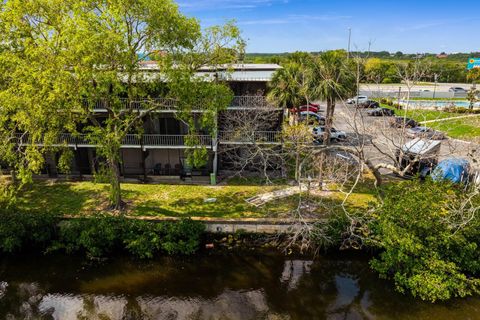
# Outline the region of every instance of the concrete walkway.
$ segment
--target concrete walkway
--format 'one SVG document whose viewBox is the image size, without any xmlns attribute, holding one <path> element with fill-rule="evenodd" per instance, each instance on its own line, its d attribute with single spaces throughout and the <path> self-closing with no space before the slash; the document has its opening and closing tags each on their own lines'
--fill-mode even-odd
<svg viewBox="0 0 480 320">
<path fill-rule="evenodd" d="M 426 124 L 430 123 L 447 121 L 461 119 L 468 118 L 479 117 L 480 115 L 480 114 L 472 114 L 474 115 L 470 115 L 453 117 L 439 119 L 424 121 L 418 123 L 422 124 Z"/>
</svg>

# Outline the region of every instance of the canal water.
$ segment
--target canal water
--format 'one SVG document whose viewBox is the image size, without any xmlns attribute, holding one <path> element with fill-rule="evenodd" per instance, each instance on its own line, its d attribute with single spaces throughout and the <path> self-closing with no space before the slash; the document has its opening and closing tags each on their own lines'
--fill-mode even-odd
<svg viewBox="0 0 480 320">
<path fill-rule="evenodd" d="M 304 258 L 283 256 L 276 254 L 232 254 L 228 255 L 203 255 L 190 258 L 159 258 L 153 261 L 138 261 L 120 257 L 101 263 L 92 263 L 80 258 L 64 256 L 32 256 L 0 258 L 0 319 L 217 319 L 409 319 L 480 319 L 480 299 L 474 298 L 453 301 L 446 304 L 427 304 L 394 292 L 391 283 L 381 280 L 369 269 L 367 258 L 362 256 L 326 256 L 311 260 Z"/>
</svg>

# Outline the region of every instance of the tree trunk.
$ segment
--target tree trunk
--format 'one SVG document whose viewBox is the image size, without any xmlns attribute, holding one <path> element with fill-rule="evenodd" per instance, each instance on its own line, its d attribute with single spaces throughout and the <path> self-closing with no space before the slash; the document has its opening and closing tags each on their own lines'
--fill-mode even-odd
<svg viewBox="0 0 480 320">
<path fill-rule="evenodd" d="M 333 117 L 334 113 L 335 103 L 333 100 L 327 98 L 326 122 L 325 125 L 324 139 L 323 144 L 327 147 L 330 143 L 331 129 L 333 126 Z"/>
<path fill-rule="evenodd" d="M 111 159 L 108 161 L 110 173 L 110 198 L 111 206 L 110 204 L 112 210 L 118 210 L 122 211 L 126 205 L 122 200 L 121 194 L 120 177 L 119 162 L 113 159 Z"/>
<path fill-rule="evenodd" d="M 300 174 L 299 170 L 300 164 L 300 157 L 298 149 L 296 153 L 295 166 L 295 179 L 299 184 L 300 180 Z"/>
<path fill-rule="evenodd" d="M 332 99 L 327 99 L 326 121 L 325 126 L 325 130 L 323 139 L 323 143 L 326 147 L 330 144 L 331 129 L 333 126 L 333 117 L 334 113 L 335 103 Z M 323 151 L 320 155 L 319 159 L 319 163 L 318 170 L 319 170 L 318 179 L 319 189 L 323 189 L 323 170 L 326 157 Z"/>
<path fill-rule="evenodd" d="M 323 188 L 323 179 L 324 181 L 323 175 L 323 171 L 325 159 L 325 154 L 322 152 L 319 156 L 319 160 L 318 171 L 319 169 L 318 176 L 318 186 L 319 190 L 322 190 Z"/>
</svg>

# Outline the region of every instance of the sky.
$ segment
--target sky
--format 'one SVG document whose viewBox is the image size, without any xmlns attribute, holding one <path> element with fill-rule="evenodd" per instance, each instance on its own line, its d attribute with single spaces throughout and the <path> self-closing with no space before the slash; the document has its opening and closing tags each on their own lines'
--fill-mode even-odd
<svg viewBox="0 0 480 320">
<path fill-rule="evenodd" d="M 242 31 L 243 38 L 247 41 L 247 53 L 275 53 L 299 51 L 318 51 L 347 48 L 349 27 L 352 31 L 351 49 L 365 51 L 370 47 L 372 51 L 383 51 L 411 53 L 469 52 L 480 51 L 480 17 L 476 1 L 414 0 L 347 0 L 341 1 L 333 0 L 177 0 L 181 11 L 186 15 L 198 18 L 204 27 L 221 24 L 234 18 Z"/>
</svg>

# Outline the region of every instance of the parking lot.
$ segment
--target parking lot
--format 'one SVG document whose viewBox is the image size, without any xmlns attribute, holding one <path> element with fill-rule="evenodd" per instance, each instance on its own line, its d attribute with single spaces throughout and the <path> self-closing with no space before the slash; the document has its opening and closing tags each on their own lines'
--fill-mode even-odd
<svg viewBox="0 0 480 320">
<path fill-rule="evenodd" d="M 358 109 L 351 105 L 346 105 L 339 103 L 336 107 L 334 122 L 334 127 L 338 130 L 346 131 L 348 139 L 343 144 L 363 150 L 367 158 L 374 164 L 384 163 L 393 164 L 393 160 L 396 150 L 410 140 L 405 134 L 405 130 L 400 128 L 391 128 L 390 123 L 391 117 L 383 116 L 374 117 L 366 115 L 369 109 Z M 479 157 L 479 145 L 474 143 L 455 139 L 451 139 L 447 138 L 441 141 L 441 147 L 439 156 L 439 160 L 455 157 L 467 158 L 473 166 L 477 165 L 472 161 L 475 157 Z M 325 107 L 322 106 L 320 113 L 324 113 Z M 319 103 L 324 106 L 324 103 Z"/>
</svg>

